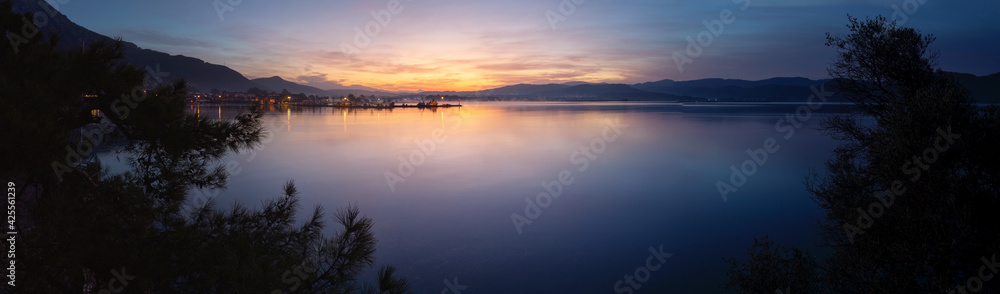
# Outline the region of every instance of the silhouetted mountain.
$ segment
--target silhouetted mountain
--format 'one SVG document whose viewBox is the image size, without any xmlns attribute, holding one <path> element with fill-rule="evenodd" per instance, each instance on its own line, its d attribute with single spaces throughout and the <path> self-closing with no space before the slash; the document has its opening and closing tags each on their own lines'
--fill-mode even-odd
<svg viewBox="0 0 1000 294">
<path fill-rule="evenodd" d="M 293 94 L 304 93 L 308 95 L 327 96 L 335 97 L 346 96 L 350 94 L 372 96 L 370 95 L 381 96 L 393 96 L 397 94 L 373 88 L 358 85 L 348 86 L 344 86 L 340 88 L 326 89 L 322 89 L 285 80 L 278 76 L 267 78 L 259 78 L 250 80 L 264 89 L 273 92 L 280 92 L 283 90 L 287 90 Z"/>
<path fill-rule="evenodd" d="M 347 96 L 351 94 L 355 95 L 378 96 L 396 96 L 400 93 L 396 93 L 378 90 L 374 91 L 361 90 L 350 88 L 346 88 L 344 89 L 332 89 L 323 91 L 323 96 L 338 97 L 343 97 Z M 372 87 L 368 89 L 373 89 Z"/>
<path fill-rule="evenodd" d="M 985 76 L 976 76 L 971 74 L 947 72 L 954 77 L 969 90 L 971 95 L 980 103 L 1000 103 L 1000 72 Z"/>
<path fill-rule="evenodd" d="M 584 96 L 597 94 L 612 93 L 628 94 L 633 93 L 642 93 L 647 91 L 638 90 L 628 85 L 622 84 L 581 84 L 583 85 L 578 85 L 567 88 L 539 93 L 545 95 L 575 95 Z"/>
<path fill-rule="evenodd" d="M 262 89 L 279 93 L 286 90 L 294 94 L 304 93 L 310 95 L 326 96 L 326 91 L 314 87 L 302 85 L 289 81 L 285 80 L 278 76 L 267 78 L 259 78 L 251 80 L 253 82 L 262 87 Z"/>
<path fill-rule="evenodd" d="M 169 73 L 168 80 L 183 78 L 194 88 L 206 92 L 212 88 L 228 91 L 244 91 L 256 85 L 241 74 L 227 67 L 205 62 L 199 59 L 177 55 L 171 55 L 153 50 L 143 49 L 132 43 L 126 42 L 125 59 L 140 68 L 150 67 L 155 70 L 158 65 L 161 72 Z M 12 0 L 13 11 L 20 13 L 28 12 L 48 15 L 48 22 L 39 29 L 48 36 L 54 32 L 60 35 L 59 47 L 66 50 L 79 48 L 99 39 L 111 39 L 74 23 L 45 1 L 25 0 Z"/>
<path fill-rule="evenodd" d="M 579 81 L 573 81 L 569 82 L 561 83 L 564 85 L 571 86 L 575 86 L 589 84 L 596 84 L 594 83 L 585 82 Z M 601 84 L 606 84 L 604 83 L 598 83 Z"/>
<path fill-rule="evenodd" d="M 732 79 L 719 79 L 715 78 L 686 81 L 663 80 L 632 85 L 634 88 L 654 92 L 685 96 L 736 101 L 805 101 L 812 93 L 810 87 L 825 84 L 828 91 L 835 89 L 835 82 L 827 79 L 821 80 L 813 80 L 805 78 L 786 78 L 782 77 L 755 81 Z M 948 72 L 969 90 L 979 103 L 1000 103 L 1000 73 L 980 77 L 970 74 Z M 847 101 L 840 95 L 836 94 L 829 101 L 838 102 Z"/>
<path fill-rule="evenodd" d="M 830 80 L 814 80 L 797 77 L 790 78 L 782 77 L 755 81 L 732 79 L 723 79 L 715 78 L 686 81 L 661 80 L 661 81 L 642 83 L 633 85 L 634 88 L 654 92 L 685 96 L 733 101 L 772 101 L 777 102 L 806 101 L 812 93 L 811 87 L 820 85 Z M 835 95 L 830 101 L 844 101 L 840 95 Z"/>
<path fill-rule="evenodd" d="M 778 77 L 755 81 L 736 79 L 729 79 L 713 78 L 685 81 L 674 81 L 669 79 L 653 82 L 642 83 L 633 85 L 637 88 L 652 91 L 658 88 L 684 87 L 687 88 L 713 88 L 732 87 L 749 88 L 772 85 L 787 86 L 809 86 L 821 84 L 827 80 L 814 80 L 798 77 Z"/>
<path fill-rule="evenodd" d="M 160 70 L 169 74 L 168 79 L 184 78 L 192 89 L 207 92 L 214 88 L 224 91 L 230 91 L 243 92 L 257 85 L 238 72 L 225 66 L 205 62 L 199 59 L 180 55 L 172 55 L 152 50 L 140 48 L 132 43 L 128 43 L 129 48 L 126 49 L 126 60 L 141 68 L 151 67 L 155 69 L 158 65 Z"/>
<path fill-rule="evenodd" d="M 330 88 L 325 88 L 326 91 L 352 90 L 354 90 L 372 92 L 383 92 L 387 93 L 390 91 L 387 91 L 375 88 L 359 85 L 353 85 L 347 86 L 341 85 L 341 86 Z"/>
<path fill-rule="evenodd" d="M 669 100 L 673 101 L 680 100 L 685 100 L 680 97 L 670 94 L 658 93 L 640 90 L 624 84 L 580 84 L 582 85 L 573 86 L 566 88 L 537 92 L 535 95 L 551 98 L 591 98 L 614 99 L 636 99 Z"/>
<path fill-rule="evenodd" d="M 694 98 L 640 90 L 625 84 L 596 84 L 580 82 L 576 85 L 571 86 L 566 84 L 575 84 L 579 82 L 571 82 L 562 84 L 546 84 L 542 85 L 520 84 L 501 87 L 487 90 L 470 92 L 443 92 L 441 93 L 469 97 L 517 98 L 551 99 L 556 100 L 619 100 L 623 99 L 638 100 L 683 101 L 695 100 Z"/>
<path fill-rule="evenodd" d="M 664 80 L 633 85 L 617 84 L 572 82 L 561 84 L 547 84 L 543 85 L 521 84 L 501 87 L 475 93 L 485 93 L 490 96 L 514 98 L 587 99 L 603 99 L 616 100 L 620 99 L 641 100 L 684 101 L 707 100 L 740 101 L 805 101 L 812 93 L 810 86 L 822 84 L 825 80 L 812 80 L 804 78 L 773 78 L 768 80 L 755 81 L 724 79 L 708 79 L 689 81 Z M 473 92 L 459 92 L 458 95 L 469 95 Z"/>
<path fill-rule="evenodd" d="M 39 28 L 41 32 L 45 34 L 46 38 L 53 32 L 60 33 L 59 47 L 63 49 L 78 48 L 100 38 L 108 38 L 95 32 L 77 25 L 71 21 L 64 15 L 45 1 L 17 0 L 11 0 L 12 11 L 16 13 L 24 13 L 29 12 L 35 15 L 44 15 L 48 20 L 45 25 Z M 17 33 L 21 30 L 15 30 Z"/>
<path fill-rule="evenodd" d="M 546 84 L 542 85 L 524 84 L 518 84 L 516 85 L 505 86 L 489 90 L 487 91 L 494 95 L 514 95 L 512 96 L 523 95 L 527 96 L 536 94 L 539 92 L 550 91 L 568 88 L 571 86 L 560 84 Z"/>
</svg>

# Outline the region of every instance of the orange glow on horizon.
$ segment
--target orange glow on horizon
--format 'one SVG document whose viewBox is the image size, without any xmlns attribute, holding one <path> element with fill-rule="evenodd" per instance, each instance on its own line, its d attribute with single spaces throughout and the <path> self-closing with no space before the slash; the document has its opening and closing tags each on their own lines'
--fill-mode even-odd
<svg viewBox="0 0 1000 294">
<path fill-rule="evenodd" d="M 313 69 L 314 75 L 319 74 L 328 82 L 334 82 L 342 86 L 359 85 L 387 91 L 400 92 L 418 92 L 460 91 L 467 92 L 482 91 L 509 85 L 561 83 L 576 81 L 594 83 L 630 83 L 628 74 L 622 71 L 606 69 L 583 72 L 555 67 L 546 69 L 542 64 L 535 68 L 514 69 L 492 68 L 506 66 L 480 56 L 463 59 L 461 54 L 449 59 L 411 58 L 382 63 L 366 62 L 357 66 L 349 65 L 315 64 Z M 289 81 L 321 88 L 333 88 L 315 82 L 324 83 L 316 78 L 309 80 L 302 79 L 303 72 L 287 72 L 277 74 Z M 265 71 L 252 76 L 274 76 L 274 71 Z"/>
</svg>

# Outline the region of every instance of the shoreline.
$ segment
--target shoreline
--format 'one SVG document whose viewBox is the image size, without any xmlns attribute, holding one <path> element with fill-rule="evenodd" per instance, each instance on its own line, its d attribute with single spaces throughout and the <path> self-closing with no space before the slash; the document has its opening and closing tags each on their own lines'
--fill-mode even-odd
<svg viewBox="0 0 1000 294">
<path fill-rule="evenodd" d="M 443 108 L 462 107 L 462 105 L 457 105 L 447 104 L 430 106 L 426 105 L 413 105 L 405 104 L 401 105 L 383 106 L 342 105 L 330 105 L 308 104 L 268 104 L 246 103 L 186 103 L 186 105 L 193 106 L 199 105 L 222 106 L 252 106 L 256 105 L 267 106 L 287 106 L 310 107 L 323 107 L 349 109 L 382 109 L 405 108 Z"/>
</svg>

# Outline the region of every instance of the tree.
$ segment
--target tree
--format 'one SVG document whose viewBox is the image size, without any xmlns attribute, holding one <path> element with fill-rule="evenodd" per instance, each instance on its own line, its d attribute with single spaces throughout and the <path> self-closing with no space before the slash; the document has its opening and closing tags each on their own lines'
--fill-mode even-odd
<svg viewBox="0 0 1000 294">
<path fill-rule="evenodd" d="M 124 286 L 131 293 L 232 293 L 271 292 L 348 293 L 366 286 L 355 279 L 360 270 L 373 264 L 374 242 L 370 219 L 361 216 L 355 205 L 339 211 L 334 220 L 343 227 L 332 235 L 324 235 L 323 209 L 317 206 L 304 224 L 296 226 L 297 190 L 290 181 L 284 188 L 284 193 L 257 210 L 237 204 L 227 210 L 216 209 L 214 201 L 189 207 L 188 191 L 195 188 L 224 189 L 228 175 L 220 159 L 228 153 L 256 147 L 264 134 L 260 122 L 262 110 L 254 108 L 230 121 L 204 120 L 185 112 L 186 84 L 181 80 L 168 84 L 122 61 L 125 46 L 122 40 L 101 39 L 81 49 L 58 51 L 58 35 L 30 38 L 18 47 L 0 45 L 0 127 L 9 135 L 0 145 L 0 180 L 18 187 L 16 224 L 19 232 L 17 286 L 0 285 L 0 293 L 99 293 L 110 285 Z M 385 266 L 374 284 L 363 290 L 396 293 L 407 292 L 407 281 L 394 276 L 394 269 Z M 113 175 L 95 156 L 99 150 L 112 150 L 129 162 L 128 171 Z M 20 28 L 22 16 L 12 12 L 10 1 L 0 3 L 0 30 L 6 35 Z"/>
<path fill-rule="evenodd" d="M 813 174 L 807 181 L 808 190 L 828 215 L 823 227 L 825 239 L 836 251 L 828 260 L 830 288 L 837 292 L 874 292 L 941 293 L 963 286 L 981 264 L 981 258 L 995 254 L 1000 243 L 1000 230 L 992 219 L 994 212 L 984 209 L 1000 205 L 1000 160 L 990 146 L 1000 143 L 1000 122 L 996 106 L 978 107 L 964 88 L 939 69 L 934 69 L 937 55 L 928 49 L 934 38 L 878 17 L 861 22 L 850 17 L 850 34 L 844 37 L 827 34 L 827 44 L 838 50 L 838 60 L 829 71 L 847 97 L 859 107 L 856 113 L 827 120 L 824 130 L 845 143 L 836 149 L 824 176 Z M 997 293 L 1000 284 L 984 285 L 984 293 Z M 875 124 L 862 123 L 864 117 L 874 118 Z"/>
<path fill-rule="evenodd" d="M 757 293 L 813 293 L 817 292 L 820 281 L 818 266 L 815 258 L 802 250 L 777 245 L 766 236 L 762 238 L 755 238 L 753 244 L 747 251 L 749 259 L 743 262 L 730 258 L 725 260 L 731 267 L 728 273 L 729 279 L 725 286 L 729 290 L 742 294 Z"/>
<path fill-rule="evenodd" d="M 248 88 L 247 93 L 255 97 L 259 98 L 263 98 L 267 96 L 268 92 L 265 90 L 255 87 L 253 87 L 249 89 Z"/>
<path fill-rule="evenodd" d="M 825 290 L 835 293 L 943 293 L 951 291 L 989 293 L 1000 293 L 1000 283 L 988 283 L 977 277 L 984 260 L 995 260 L 1000 242 L 1000 227 L 995 226 L 994 209 L 1000 206 L 1000 161 L 994 149 L 1000 142 L 1000 116 L 996 105 L 978 107 L 962 86 L 935 66 L 937 54 L 928 49 L 934 38 L 910 28 L 902 28 L 882 17 L 861 21 L 849 16 L 849 35 L 843 36 L 827 35 L 827 45 L 837 50 L 838 59 L 828 71 L 839 89 L 856 107 L 852 113 L 834 117 L 824 122 L 823 131 L 842 142 L 826 165 L 826 174 L 812 173 L 806 180 L 807 189 L 827 215 L 820 227 L 823 238 L 834 253 L 825 260 Z"/>
</svg>

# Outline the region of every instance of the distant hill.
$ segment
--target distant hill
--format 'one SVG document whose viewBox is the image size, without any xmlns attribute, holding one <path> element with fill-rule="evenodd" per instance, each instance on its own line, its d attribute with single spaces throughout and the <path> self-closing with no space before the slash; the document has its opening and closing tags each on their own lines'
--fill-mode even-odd
<svg viewBox="0 0 1000 294">
<path fill-rule="evenodd" d="M 277 76 L 267 78 L 259 78 L 251 80 L 253 82 L 261 86 L 262 89 L 279 93 L 286 90 L 294 94 L 304 93 L 310 95 L 326 96 L 325 91 L 314 87 L 302 85 L 289 81 L 285 80 Z"/>
<path fill-rule="evenodd" d="M 208 92 L 212 87 L 227 91 L 244 91 L 256 85 L 241 74 L 225 66 L 205 62 L 200 59 L 177 55 L 172 55 L 152 50 L 141 48 L 132 43 L 126 42 L 125 59 L 140 68 L 150 67 L 155 69 L 158 64 L 161 71 L 169 74 L 168 79 L 184 78 L 192 88 Z M 26 0 L 12 0 L 12 11 L 19 13 L 31 12 L 48 14 L 47 10 L 55 13 L 41 29 L 47 36 L 56 33 L 60 35 L 59 47 L 63 49 L 79 48 L 99 39 L 110 39 L 109 37 L 99 34 L 74 23 L 65 16 L 53 8 L 46 1 Z"/>
<path fill-rule="evenodd" d="M 336 97 L 342 97 L 350 95 L 350 94 L 357 95 L 375 96 L 386 97 L 398 96 L 399 93 L 390 92 L 378 90 L 374 91 L 359 90 L 347 88 L 345 89 L 336 89 L 324 90 L 325 96 Z"/>
<path fill-rule="evenodd" d="M 735 79 L 723 79 L 715 78 L 684 81 L 663 80 L 659 81 L 635 84 L 632 86 L 638 89 L 654 92 L 685 96 L 733 101 L 757 101 L 790 102 L 806 101 L 812 93 L 811 88 L 829 82 L 829 80 L 814 80 L 798 77 L 779 77 L 755 81 Z M 829 101 L 845 101 L 840 95 L 835 95 Z M 832 88 L 830 83 L 827 87 Z"/>
<path fill-rule="evenodd" d="M 553 98 L 588 98 L 615 99 L 652 100 L 660 100 L 675 101 L 690 100 L 685 97 L 669 94 L 646 91 L 635 88 L 625 84 L 579 84 L 581 85 L 571 86 L 564 88 L 538 92 L 536 95 Z"/>
<path fill-rule="evenodd" d="M 140 48 L 130 42 L 125 54 L 127 60 L 141 68 L 148 66 L 152 68 L 159 66 L 161 71 L 171 74 L 167 78 L 184 78 L 192 89 L 207 92 L 214 88 L 224 91 L 233 91 L 242 92 L 259 85 L 254 83 L 238 72 L 225 66 L 209 63 L 196 58 L 179 55 L 172 55 L 152 50 Z"/>
<path fill-rule="evenodd" d="M 581 82 L 571 82 L 560 84 L 545 84 L 541 85 L 527 84 L 510 85 L 481 91 L 454 92 L 450 91 L 441 93 L 466 97 L 513 98 L 527 98 L 561 100 L 619 100 L 623 99 L 634 100 L 685 101 L 694 100 L 695 98 L 640 90 L 625 84 L 608 84 L 602 83 L 598 84 Z"/>
<path fill-rule="evenodd" d="M 579 81 L 572 81 L 570 82 L 566 82 L 561 84 L 569 86 L 574 86 L 588 84 L 593 84 L 595 83 L 591 83 Z"/>
<path fill-rule="evenodd" d="M 323 96 L 332 95 L 337 96 L 351 94 L 379 95 L 386 96 L 395 94 L 359 85 L 345 86 L 335 89 L 323 89 L 298 84 L 276 77 L 251 80 L 240 73 L 225 66 L 206 62 L 200 59 L 179 55 L 173 55 L 140 47 L 135 44 L 126 41 L 125 60 L 140 68 L 159 68 L 161 72 L 169 73 L 168 80 L 185 79 L 192 90 L 206 92 L 215 89 L 226 91 L 242 92 L 254 87 L 276 92 L 286 89 L 293 93 L 303 93 Z M 39 13 L 55 12 L 55 16 L 49 17 L 49 21 L 41 30 L 48 35 L 55 32 L 61 36 L 59 47 L 66 50 L 78 48 L 100 39 L 112 39 L 74 23 L 65 16 L 54 9 L 46 1 L 24 0 L 12 0 L 13 12 L 22 13 L 26 12 Z"/>
<path fill-rule="evenodd" d="M 450 92 L 456 95 L 479 96 L 483 95 L 501 98 L 543 98 L 564 100 L 569 99 L 591 99 L 614 100 L 625 99 L 636 100 L 681 101 L 711 100 L 732 101 L 774 101 L 778 102 L 795 101 L 806 101 L 812 93 L 811 87 L 821 85 L 828 80 L 813 80 L 805 78 L 773 78 L 765 80 L 755 81 L 729 79 L 708 79 L 685 81 L 664 80 L 631 85 L 623 84 L 572 82 L 560 84 L 546 84 L 542 85 L 524 84 L 505 86 L 479 92 Z M 835 95 L 831 101 L 843 101 L 840 97 Z"/>
<path fill-rule="evenodd" d="M 540 92 L 545 92 L 559 90 L 568 88 L 572 86 L 561 84 L 546 84 L 542 85 L 526 84 L 516 84 L 518 85 L 513 85 L 496 88 L 487 91 L 494 95 L 511 95 L 516 96 L 520 95 L 527 96 L 532 96 Z"/>
<path fill-rule="evenodd" d="M 349 86 L 342 86 L 331 88 L 326 88 L 326 91 L 353 90 L 361 91 L 374 92 L 384 92 L 388 93 L 388 91 L 360 85 L 351 85 Z"/>
<path fill-rule="evenodd" d="M 575 81 L 558 84 L 519 84 L 472 92 L 460 92 L 446 91 L 441 94 L 457 95 L 467 97 L 516 98 L 552 99 L 557 100 L 622 100 L 685 101 L 705 101 L 709 100 L 730 101 L 771 101 L 775 102 L 806 101 L 812 93 L 811 86 L 817 86 L 830 80 L 814 80 L 797 77 L 781 77 L 755 81 L 732 79 L 707 79 L 684 81 L 663 80 L 629 85 L 625 84 L 591 83 Z M 844 101 L 840 96 L 836 95 L 830 101 Z M 829 83 L 826 88 L 832 87 Z"/>
<path fill-rule="evenodd" d="M 1000 72 L 985 76 L 976 76 L 971 74 L 947 72 L 954 77 L 969 90 L 971 95 L 980 103 L 1000 103 Z"/>
<path fill-rule="evenodd" d="M 641 83 L 633 85 L 635 88 L 653 91 L 670 89 L 671 88 L 715 88 L 730 87 L 749 88 L 772 85 L 785 86 L 810 86 L 820 84 L 828 80 L 814 80 L 798 77 L 778 77 L 756 81 L 743 80 L 739 79 L 729 79 L 713 78 L 685 81 L 676 81 L 668 79 L 654 82 Z"/>
</svg>

